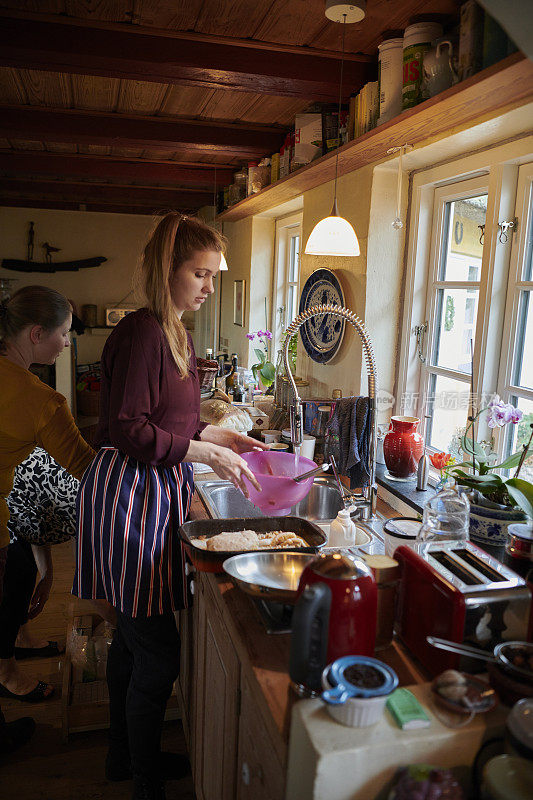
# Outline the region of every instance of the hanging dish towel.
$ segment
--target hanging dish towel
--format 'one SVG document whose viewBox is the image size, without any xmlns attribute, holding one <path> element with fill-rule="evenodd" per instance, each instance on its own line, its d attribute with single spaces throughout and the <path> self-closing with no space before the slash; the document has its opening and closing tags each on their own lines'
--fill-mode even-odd
<svg viewBox="0 0 533 800">
<path fill-rule="evenodd" d="M 368 485 L 370 477 L 369 452 L 370 448 L 370 406 L 368 397 L 350 397 L 337 400 L 333 413 L 327 425 L 325 441 L 325 458 L 334 457 L 336 461 L 339 473 L 349 477 L 351 489 L 361 488 Z"/>
</svg>

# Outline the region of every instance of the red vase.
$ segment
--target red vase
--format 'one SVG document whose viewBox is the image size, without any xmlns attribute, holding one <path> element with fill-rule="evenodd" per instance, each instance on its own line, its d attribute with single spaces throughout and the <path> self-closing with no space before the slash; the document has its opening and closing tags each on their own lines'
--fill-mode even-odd
<svg viewBox="0 0 533 800">
<path fill-rule="evenodd" d="M 385 464 L 389 473 L 392 477 L 405 479 L 414 475 L 417 470 L 418 462 L 423 454 L 424 442 L 422 437 L 417 431 L 417 427 L 420 421 L 417 417 L 405 416 L 392 416 L 391 421 L 391 426 L 384 439 L 383 447 Z"/>
</svg>

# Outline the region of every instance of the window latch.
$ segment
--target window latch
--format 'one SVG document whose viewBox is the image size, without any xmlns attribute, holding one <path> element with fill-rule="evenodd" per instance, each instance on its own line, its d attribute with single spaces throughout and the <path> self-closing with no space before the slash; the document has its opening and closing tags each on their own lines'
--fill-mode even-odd
<svg viewBox="0 0 533 800">
<path fill-rule="evenodd" d="M 499 243 L 507 243 L 509 236 L 509 232 L 513 233 L 517 232 L 518 226 L 518 220 L 516 216 L 514 219 L 509 221 L 505 221 L 498 223 L 498 227 L 500 231 L 498 237 Z"/>
<path fill-rule="evenodd" d="M 484 224 L 476 226 L 480 229 L 481 233 L 480 234 L 479 241 L 480 245 L 483 245 L 484 241 L 485 229 L 485 224 Z"/>
<path fill-rule="evenodd" d="M 422 363 L 426 363 L 426 358 L 423 354 L 424 345 L 424 341 L 425 335 L 428 329 L 428 321 L 420 325 L 416 325 L 413 329 L 413 333 L 415 334 L 416 338 L 417 355 L 419 359 Z"/>
</svg>

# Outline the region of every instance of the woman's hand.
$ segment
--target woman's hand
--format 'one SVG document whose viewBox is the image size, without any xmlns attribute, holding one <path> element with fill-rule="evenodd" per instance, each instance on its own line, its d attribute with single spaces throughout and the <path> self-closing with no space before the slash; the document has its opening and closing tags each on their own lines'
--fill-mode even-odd
<svg viewBox="0 0 533 800">
<path fill-rule="evenodd" d="M 231 449 L 234 453 L 240 454 L 254 450 L 269 450 L 270 446 L 260 441 L 241 433 L 236 432 L 235 430 L 222 428 L 215 426 L 208 426 L 201 434 L 202 441 L 209 441 L 213 443 Z"/>
<path fill-rule="evenodd" d="M 49 597 L 52 588 L 53 578 L 49 573 L 46 573 L 37 584 L 32 597 L 28 613 L 28 619 L 33 619 L 41 613 Z"/>
<path fill-rule="evenodd" d="M 229 481 L 243 492 L 246 498 L 250 496 L 242 476 L 246 476 L 253 486 L 260 492 L 261 488 L 246 462 L 240 455 L 227 446 L 221 446 L 214 444 L 210 444 L 206 462 L 219 477 Z"/>
</svg>

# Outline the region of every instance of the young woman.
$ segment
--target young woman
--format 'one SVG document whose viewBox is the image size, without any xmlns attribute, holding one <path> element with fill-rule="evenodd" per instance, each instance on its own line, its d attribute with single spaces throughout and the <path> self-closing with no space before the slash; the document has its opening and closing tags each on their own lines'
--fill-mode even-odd
<svg viewBox="0 0 533 800">
<path fill-rule="evenodd" d="M 107 673 L 111 711 L 110 748 L 106 764 L 107 778 L 118 780 L 134 775 L 134 800 L 162 798 L 160 738 L 166 704 L 178 673 L 180 644 L 173 611 L 184 607 L 186 590 L 183 561 L 177 530 L 188 514 L 193 491 L 192 462 L 205 462 L 220 476 L 243 488 L 243 474 L 258 485 L 240 454 L 259 445 L 257 441 L 237 433 L 200 423 L 200 393 L 192 340 L 180 320 L 184 311 L 197 311 L 214 290 L 213 282 L 219 270 L 223 245 L 222 236 L 199 220 L 172 212 L 161 219 L 146 246 L 138 276 L 147 306 L 125 317 L 110 335 L 103 352 L 100 417 L 97 438 L 101 447 L 80 488 L 78 500 L 79 535 L 74 593 L 83 598 L 105 598 L 117 608 L 117 630 L 109 653 Z M 179 776 L 187 767 L 177 760 L 173 769 L 167 762 L 165 771 Z"/>
<path fill-rule="evenodd" d="M 15 468 L 39 445 L 46 450 L 75 477 L 80 478 L 95 455 L 92 448 L 84 441 L 75 424 L 64 397 L 40 381 L 29 369 L 32 363 L 53 364 L 64 348 L 69 346 L 69 331 L 72 319 L 71 307 L 67 299 L 55 290 L 40 286 L 28 286 L 17 291 L 9 301 L 0 303 L 0 462 L 0 565 L 6 561 L 9 538 L 7 526 L 9 515 L 6 499 L 12 488 Z M 52 693 L 53 687 L 36 680 L 20 671 L 13 656 L 12 644 L 0 636 L 0 695 L 33 702 L 45 699 Z M 28 584 L 23 575 L 15 575 L 10 584 L 15 586 L 15 591 L 10 593 L 11 610 L 3 609 L 8 616 L 14 615 Z M 41 610 L 48 596 L 51 582 L 43 565 L 44 574 L 34 595 L 34 612 Z M 12 567 L 7 558 L 8 580 L 12 568 L 21 569 L 20 561 Z"/>
</svg>

